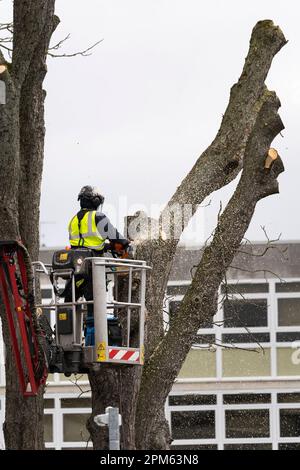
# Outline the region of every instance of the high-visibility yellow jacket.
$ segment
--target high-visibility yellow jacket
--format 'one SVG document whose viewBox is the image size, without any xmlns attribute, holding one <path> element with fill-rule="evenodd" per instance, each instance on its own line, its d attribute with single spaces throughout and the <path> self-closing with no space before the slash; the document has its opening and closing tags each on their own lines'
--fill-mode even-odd
<svg viewBox="0 0 300 470">
<path fill-rule="evenodd" d="M 97 228 L 96 219 L 96 210 L 87 210 L 84 214 L 82 218 L 77 216 L 81 213 L 76 214 L 71 220 L 69 224 L 69 238 L 71 246 L 76 247 L 84 247 L 99 251 L 103 250 L 105 242 L 105 238 L 100 234 Z"/>
</svg>

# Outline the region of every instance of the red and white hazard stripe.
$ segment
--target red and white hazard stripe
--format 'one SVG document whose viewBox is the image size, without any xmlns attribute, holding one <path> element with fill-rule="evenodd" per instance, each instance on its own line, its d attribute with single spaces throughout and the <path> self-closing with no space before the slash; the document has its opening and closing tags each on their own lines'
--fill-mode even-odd
<svg viewBox="0 0 300 470">
<path fill-rule="evenodd" d="M 116 360 L 120 360 L 130 362 L 139 362 L 140 360 L 140 355 L 139 351 L 135 351 L 123 349 L 109 348 L 109 359 Z"/>
</svg>

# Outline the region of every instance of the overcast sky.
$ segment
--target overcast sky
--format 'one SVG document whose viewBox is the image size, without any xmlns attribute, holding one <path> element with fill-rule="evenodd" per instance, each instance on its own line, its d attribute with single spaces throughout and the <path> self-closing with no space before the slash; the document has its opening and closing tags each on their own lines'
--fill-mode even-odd
<svg viewBox="0 0 300 470">
<path fill-rule="evenodd" d="M 300 48 L 299 7 L 296 0 L 253 0 L 249 2 L 234 0 L 132 0 L 57 0 L 57 10 L 61 23 L 53 38 L 53 44 L 70 33 L 71 37 L 62 51 L 68 53 L 84 49 L 98 40 L 104 39 L 89 58 L 77 57 L 70 59 L 48 59 L 48 74 L 45 85 L 47 91 L 46 112 L 47 133 L 41 215 L 42 241 L 49 246 L 67 244 L 67 223 L 77 208 L 77 195 L 82 185 L 89 184 L 98 186 L 106 196 L 106 210 L 114 223 L 120 224 L 125 213 L 144 207 L 149 213 L 167 201 L 197 158 L 213 139 L 219 127 L 222 114 L 227 106 L 230 87 L 238 80 L 247 52 L 251 30 L 258 20 L 271 19 L 282 28 L 289 42 L 275 58 L 267 82 L 268 88 L 275 89 L 283 104 L 280 113 L 286 128 L 274 144 L 284 160 L 286 171 L 279 179 L 281 193 L 260 202 L 247 235 L 251 240 L 260 240 L 264 238 L 260 225 L 265 225 L 270 236 L 275 237 L 282 231 L 282 239 L 300 239 L 299 182 L 300 159 L 299 153 L 300 70 L 299 55 Z M 233 184 L 212 195 L 212 204 L 201 211 L 197 224 L 186 239 L 189 244 L 201 243 L 213 229 L 221 199 L 225 205 L 234 188 Z M 0 14 L 7 17 L 11 1 L 5 0 Z"/>
</svg>

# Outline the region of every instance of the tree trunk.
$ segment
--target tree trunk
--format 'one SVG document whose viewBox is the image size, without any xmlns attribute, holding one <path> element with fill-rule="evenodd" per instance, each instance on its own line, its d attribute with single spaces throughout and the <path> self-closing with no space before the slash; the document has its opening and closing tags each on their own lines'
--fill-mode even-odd
<svg viewBox="0 0 300 470">
<path fill-rule="evenodd" d="M 185 296 L 168 332 L 156 349 L 147 363 L 144 370 L 139 397 L 137 416 L 137 428 L 138 448 L 148 449 L 152 448 L 152 430 L 157 426 L 163 406 L 173 384 L 193 343 L 195 335 L 202 324 L 211 321 L 217 310 L 218 289 L 227 269 L 228 269 L 250 223 L 257 203 L 260 199 L 278 192 L 277 176 L 284 170 L 280 157 L 271 172 L 265 173 L 264 165 L 269 147 L 276 135 L 283 129 L 283 125 L 277 113 L 280 104 L 275 94 L 266 91 L 265 99 L 252 134 L 247 146 L 244 161 L 244 167 L 240 181 L 234 194 L 220 218 L 211 244 L 204 250 L 203 255 L 192 282 Z"/>
<path fill-rule="evenodd" d="M 104 414 L 106 407 L 111 406 L 119 408 L 119 412 L 122 416 L 121 439 L 121 448 L 128 450 L 135 450 L 135 423 L 136 405 L 138 396 L 141 373 L 141 367 L 137 366 L 105 366 L 101 365 L 101 369 L 97 372 L 90 372 L 89 377 L 92 394 L 92 415 L 89 417 L 87 427 L 90 433 L 94 449 L 98 450 L 101 449 L 108 450 L 108 429 L 99 427 L 93 421 L 94 416 L 100 414 Z"/>
<path fill-rule="evenodd" d="M 38 259 L 39 247 L 39 208 L 44 146 L 44 104 L 45 92 L 41 89 L 46 72 L 46 58 L 51 36 L 59 21 L 54 15 L 55 0 L 14 0 L 14 30 L 12 63 L 5 75 L 7 103 L 1 107 L 0 122 L 0 135 L 1 151 L 0 156 L 2 172 L 0 176 L 0 215 L 1 219 L 0 240 L 23 240 L 33 260 Z M 44 449 L 43 426 L 43 387 L 37 397 L 25 398 L 21 395 L 6 319 L 6 315 L 1 304 L 1 315 L 3 327 L 3 336 L 6 352 L 6 414 L 4 428 L 6 449 Z M 1 63 L 5 62 L 1 53 Z"/>
<path fill-rule="evenodd" d="M 161 215 L 158 225 L 160 234 L 157 240 L 151 240 L 147 235 L 139 241 L 136 257 L 144 260 L 153 268 L 147 279 L 147 332 L 145 341 L 146 361 L 142 375 L 135 378 L 136 383 L 131 385 L 138 393 L 137 409 L 135 425 L 136 447 L 143 449 L 167 449 L 170 444 L 170 437 L 164 414 L 164 404 L 189 350 L 193 339 L 202 322 L 212 318 L 216 310 L 216 296 L 220 282 L 251 220 L 257 201 L 261 198 L 276 191 L 276 178 L 278 173 L 267 175 L 262 174 L 262 163 L 267 147 L 282 127 L 282 123 L 277 118 L 278 103 L 275 96 L 268 92 L 264 83 L 274 57 L 286 42 L 282 31 L 267 19 L 257 23 L 252 32 L 249 50 L 240 79 L 231 89 L 230 100 L 219 130 L 213 142 L 197 161 L 176 191 Z M 213 192 L 232 181 L 245 165 L 246 159 L 248 167 L 244 169 L 239 186 L 219 222 L 212 245 L 205 252 L 192 284 L 183 300 L 179 313 L 165 336 L 163 325 L 163 306 L 167 283 L 180 236 L 202 201 Z M 110 368 L 95 382 L 91 379 L 93 403 L 102 414 L 112 392 L 117 403 L 119 398 L 124 415 L 130 416 L 130 410 L 126 409 L 124 391 L 119 397 L 114 380 L 106 378 Z M 92 429 L 94 446 L 102 449 L 103 441 Z M 100 381 L 110 381 L 111 386 L 105 391 Z M 270 119 L 264 128 L 264 113 L 269 114 Z M 122 391 L 130 385 L 122 382 Z M 190 204 L 189 211 L 185 211 L 186 204 Z M 253 161 L 256 167 L 249 170 Z M 259 160 L 255 157 L 258 150 Z M 163 232 L 168 236 L 164 240 Z"/>
<path fill-rule="evenodd" d="M 127 365 L 101 365 L 97 372 L 93 371 L 89 372 L 89 377 L 92 393 L 92 415 L 88 421 L 88 427 L 95 449 L 108 449 L 108 436 L 107 429 L 96 426 L 93 420 L 94 416 L 98 414 L 103 414 L 108 406 L 118 407 L 122 417 L 121 438 L 121 445 L 122 449 L 135 450 L 135 421 L 136 407 L 142 370 L 141 366 Z M 131 345 L 137 344 L 139 337 L 139 323 L 134 309 L 131 310 Z M 126 302 L 128 293 L 128 279 L 122 276 L 118 278 L 118 300 Z M 122 327 L 122 333 L 124 340 L 127 336 L 127 309 L 123 311 L 119 311 L 119 320 Z M 132 302 L 138 302 L 139 284 L 137 280 L 133 283 L 132 294 Z"/>
</svg>

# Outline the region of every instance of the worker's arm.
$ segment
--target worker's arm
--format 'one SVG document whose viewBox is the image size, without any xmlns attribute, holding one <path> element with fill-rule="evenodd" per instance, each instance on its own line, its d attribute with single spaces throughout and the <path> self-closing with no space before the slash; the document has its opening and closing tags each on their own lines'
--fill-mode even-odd
<svg viewBox="0 0 300 470">
<path fill-rule="evenodd" d="M 107 238 L 108 239 L 112 242 L 118 243 L 126 247 L 130 244 L 130 241 L 123 236 L 118 231 L 111 223 L 109 219 L 105 214 L 98 212 L 97 211 L 96 218 L 96 223 L 98 231 L 103 238 Z"/>
</svg>

